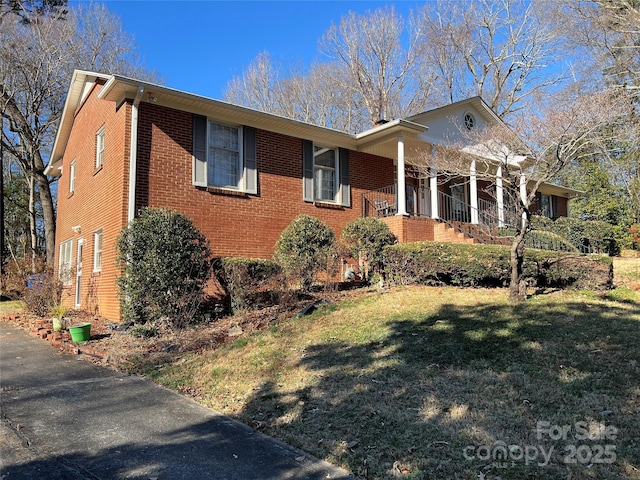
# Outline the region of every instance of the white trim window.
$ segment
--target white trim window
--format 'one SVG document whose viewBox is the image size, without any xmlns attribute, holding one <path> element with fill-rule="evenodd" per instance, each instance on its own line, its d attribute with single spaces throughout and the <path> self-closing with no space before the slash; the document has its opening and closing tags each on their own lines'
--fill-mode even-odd
<svg viewBox="0 0 640 480">
<path fill-rule="evenodd" d="M 557 212 L 558 208 L 557 201 L 557 197 L 552 195 L 540 194 L 539 193 L 538 198 L 539 203 L 538 214 L 553 219 L 557 217 Z"/>
<path fill-rule="evenodd" d="M 242 177 L 242 131 L 239 127 L 209 122 L 208 129 L 208 182 L 210 186 L 225 188 L 240 189 Z"/>
<path fill-rule="evenodd" d="M 76 175 L 76 159 L 75 159 L 70 163 L 69 176 L 70 174 L 69 181 L 69 193 L 74 193 L 75 189 Z"/>
<path fill-rule="evenodd" d="M 350 157 L 349 150 L 342 148 L 316 146 L 311 140 L 302 140 L 303 169 L 303 198 L 304 202 L 333 203 L 346 207 L 351 207 L 350 166 Z"/>
<path fill-rule="evenodd" d="M 248 126 L 227 125 L 208 120 L 205 116 L 194 115 L 193 132 L 193 184 L 200 187 L 207 187 L 236 190 L 249 194 L 258 195 L 257 157 L 256 152 L 256 129 Z"/>
<path fill-rule="evenodd" d="M 72 261 L 73 239 L 60 243 L 59 263 L 58 270 L 58 276 L 63 285 L 70 285 L 72 282 Z"/>
<path fill-rule="evenodd" d="M 337 179 L 338 168 L 337 161 L 338 153 L 337 149 L 318 146 L 314 144 L 314 198 L 319 201 L 336 202 L 336 198 L 338 190 L 337 187 L 338 184 Z"/>
<path fill-rule="evenodd" d="M 104 230 L 100 229 L 94 232 L 94 244 L 93 267 L 93 272 L 100 272 L 102 269 L 102 262 L 103 240 L 103 231 Z"/>
<path fill-rule="evenodd" d="M 105 134 L 105 128 L 103 125 L 96 134 L 96 162 L 95 166 L 97 170 L 102 167 L 104 163 Z"/>
</svg>

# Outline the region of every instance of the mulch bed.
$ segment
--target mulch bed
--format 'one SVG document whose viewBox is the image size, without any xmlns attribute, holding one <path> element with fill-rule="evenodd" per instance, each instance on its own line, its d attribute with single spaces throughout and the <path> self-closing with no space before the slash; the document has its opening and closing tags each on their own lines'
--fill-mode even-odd
<svg viewBox="0 0 640 480">
<path fill-rule="evenodd" d="M 360 288 L 330 292 L 320 292 L 285 307 L 273 306 L 241 314 L 219 318 L 209 323 L 179 330 L 159 330 L 158 335 L 147 338 L 134 335 L 132 329 L 102 317 L 79 310 L 71 310 L 65 315 L 68 327 L 87 322 L 91 323 L 91 340 L 79 343 L 72 342 L 69 331 L 54 332 L 51 318 L 41 318 L 22 311 L 3 314 L 0 319 L 26 331 L 32 336 L 48 341 L 54 348 L 69 354 L 77 355 L 86 360 L 121 371 L 132 373 L 141 373 L 151 368 L 178 360 L 188 354 L 199 354 L 266 328 L 282 319 L 295 315 L 310 305 L 321 300 L 334 302 L 362 296 L 365 291 Z"/>
</svg>

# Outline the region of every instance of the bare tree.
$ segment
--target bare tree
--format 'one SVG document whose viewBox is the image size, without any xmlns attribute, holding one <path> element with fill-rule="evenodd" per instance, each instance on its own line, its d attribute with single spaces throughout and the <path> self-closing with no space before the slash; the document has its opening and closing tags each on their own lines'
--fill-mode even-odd
<svg viewBox="0 0 640 480">
<path fill-rule="evenodd" d="M 363 125 L 368 125 L 367 116 L 363 117 L 363 111 L 358 106 L 357 99 L 353 97 L 347 80 L 348 73 L 343 66 L 335 62 L 317 63 L 305 72 L 303 67 L 293 65 L 287 66 L 274 62 L 266 51 L 257 56 L 241 74 L 228 82 L 224 96 L 227 101 L 301 121 L 339 130 L 355 132 Z"/>
<path fill-rule="evenodd" d="M 570 57 L 581 59 L 572 66 L 575 82 L 588 89 L 594 84 L 606 85 L 624 90 L 636 96 L 640 95 L 640 2 L 636 0 L 563 0 L 553 3 L 556 12 L 549 19 L 556 24 L 556 29 L 571 33 L 565 35 L 564 42 L 566 51 L 571 53 Z M 638 147 L 639 132 L 637 115 L 628 118 L 625 135 L 621 136 L 614 151 L 596 153 L 585 165 L 595 163 L 603 166 L 608 173 L 611 184 L 624 190 L 635 214 L 634 222 L 640 222 L 640 151 Z"/>
<path fill-rule="evenodd" d="M 471 2 L 452 2 L 445 0 L 427 2 L 418 14 L 421 36 L 420 50 L 422 71 L 434 69 L 438 79 L 436 84 L 441 100 L 451 102 L 477 95 L 482 97 L 501 118 L 506 118 L 529 107 L 531 100 L 540 93 L 550 90 L 564 79 L 563 71 L 552 71 L 551 67 L 557 66 L 561 52 L 558 32 L 550 27 L 548 20 L 548 2 L 517 0 L 478 0 Z"/>
<path fill-rule="evenodd" d="M 232 103 L 242 105 L 262 111 L 274 113 L 279 113 L 280 108 L 279 93 L 279 67 L 274 64 L 268 52 L 262 52 L 246 67 L 240 76 L 235 77 L 227 84 L 225 92 L 225 99 Z"/>
<path fill-rule="evenodd" d="M 440 0 L 426 4 L 406 20 L 390 6 L 361 14 L 350 12 L 328 28 L 319 45 L 329 62 L 313 66 L 307 73 L 292 71 L 283 75 L 283 67 L 274 68 L 267 54 L 261 54 L 242 75 L 231 82 L 226 98 L 231 101 L 318 124 L 346 129 L 351 132 L 362 131 L 382 119 L 400 118 L 421 112 L 425 109 L 477 95 L 481 96 L 498 115 L 505 119 L 526 109 L 537 95 L 557 88 L 566 76 L 559 59 L 562 53 L 559 33 L 548 20 L 551 2 L 519 0 L 479 0 L 472 2 L 454 2 Z M 342 103 L 326 101 L 328 92 Z M 337 121 L 341 107 L 344 119 Z"/>
<path fill-rule="evenodd" d="M 611 85 L 638 90 L 640 86 L 640 3 L 636 0 L 565 0 L 555 3 L 556 10 L 551 18 L 559 27 L 572 34 L 566 35 L 565 43 L 581 60 L 584 68 L 578 71 L 579 76 L 576 80 L 591 81 L 598 77 L 603 78 Z"/>
<path fill-rule="evenodd" d="M 122 32 L 120 21 L 99 3 L 68 10 L 52 9 L 43 14 L 39 9 L 20 9 L 19 14 L 3 12 L 0 34 L 0 110 L 4 120 L 1 139 L 4 149 L 31 181 L 33 198 L 37 195 L 41 217 L 36 220 L 35 225 L 41 223 L 44 228 L 47 264 L 52 264 L 55 252 L 55 207 L 50 182 L 44 171 L 62 108 L 69 79 L 74 68 L 95 69 L 108 73 L 115 71 L 122 74 L 132 74 L 144 78 L 152 78 L 137 66 L 131 38 Z"/>
<path fill-rule="evenodd" d="M 449 177 L 469 177 L 471 173 L 479 180 L 487 182 L 491 191 L 502 191 L 506 203 L 510 202 L 515 214 L 511 219 L 504 219 L 515 231 L 510 249 L 511 259 L 510 300 L 521 301 L 526 298 L 526 284 L 523 277 L 523 264 L 526 238 L 531 229 L 531 218 L 541 186 L 546 183 L 553 183 L 562 171 L 571 166 L 573 161 L 597 152 L 604 153 L 616 148 L 616 143 L 627 134 L 625 125 L 634 108 L 630 98 L 619 91 L 608 89 L 597 92 L 584 93 L 579 89 L 570 89 L 549 98 L 546 102 L 537 104 L 537 110 L 540 114 L 521 118 L 511 129 L 502 124 L 471 131 L 461 126 L 460 132 L 464 132 L 464 141 L 437 149 L 437 171 Z M 426 176 L 431 165 L 431 155 L 421 151 L 414 161 Z"/>
<path fill-rule="evenodd" d="M 415 73 L 417 33 L 410 24 L 405 33 L 405 21 L 392 7 L 378 9 L 361 16 L 352 12 L 343 17 L 338 25 L 332 24 L 321 40 L 322 50 L 328 57 L 344 66 L 348 75 L 348 86 L 353 97 L 357 97 L 363 104 L 369 118 L 369 127 L 381 119 L 396 118 L 420 111 L 424 106 L 429 95 L 428 85 L 422 84 L 417 88 Z M 403 48 L 401 37 L 404 33 L 407 37 L 407 49 Z"/>
</svg>

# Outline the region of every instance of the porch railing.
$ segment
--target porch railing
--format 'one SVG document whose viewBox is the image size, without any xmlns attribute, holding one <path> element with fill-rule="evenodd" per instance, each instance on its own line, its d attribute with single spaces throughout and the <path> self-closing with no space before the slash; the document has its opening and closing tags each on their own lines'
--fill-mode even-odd
<svg viewBox="0 0 640 480">
<path fill-rule="evenodd" d="M 474 207 L 462 200 L 439 190 L 437 194 L 438 204 L 438 219 L 444 222 L 456 230 L 463 233 L 484 243 L 489 243 L 499 236 L 498 229 L 505 226 L 505 220 L 510 216 L 505 209 L 501 220 L 498 212 L 497 203 L 486 199 L 478 198 L 478 207 Z M 386 217 L 395 215 L 398 211 L 397 203 L 396 184 L 376 190 L 363 193 L 363 217 Z M 406 210 L 409 215 L 432 218 L 431 191 L 427 186 L 406 185 Z M 477 212 L 478 224 L 471 224 L 472 218 L 472 212 Z"/>
<path fill-rule="evenodd" d="M 396 185 L 392 185 L 375 190 L 366 192 L 362 194 L 363 201 L 362 204 L 363 211 L 362 213 L 363 217 L 386 217 L 394 215 L 397 213 L 397 204 Z"/>
<path fill-rule="evenodd" d="M 459 232 L 482 243 L 501 243 L 512 240 L 515 230 L 513 226 L 521 221 L 514 207 L 506 203 L 500 213 L 496 202 L 478 197 L 477 224 L 471 224 L 475 207 L 460 199 L 439 190 L 437 194 L 438 206 L 438 219 Z M 363 217 L 387 217 L 395 215 L 398 211 L 397 204 L 396 184 L 380 189 L 363 193 L 362 211 Z M 544 230 L 534 230 L 528 234 L 526 242 L 529 248 L 586 253 L 592 253 L 593 249 L 588 239 L 583 239 L 583 244 L 578 246 L 573 245 L 565 239 Z M 406 210 L 409 215 L 432 218 L 431 191 L 425 186 L 406 185 Z"/>
</svg>

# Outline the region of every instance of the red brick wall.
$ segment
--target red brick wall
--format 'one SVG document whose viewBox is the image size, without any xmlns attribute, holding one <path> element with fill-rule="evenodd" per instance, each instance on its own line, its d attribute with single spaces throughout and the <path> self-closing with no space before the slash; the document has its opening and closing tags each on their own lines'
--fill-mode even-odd
<svg viewBox="0 0 640 480">
<path fill-rule="evenodd" d="M 119 304 L 115 279 L 119 273 L 115 264 L 115 241 L 126 221 L 127 187 L 128 177 L 128 145 L 130 133 L 130 104 L 126 103 L 117 109 L 114 103 L 98 100 L 95 96 L 102 86 L 96 86 L 93 92 L 77 110 L 72 131 L 63 158 L 62 175 L 58 184 L 58 192 L 55 269 L 59 265 L 60 243 L 73 239 L 72 260 L 73 282 L 63 293 L 63 302 L 70 307 L 75 307 L 75 276 L 77 265 L 78 239 L 84 239 L 81 299 L 81 307 L 113 319 L 119 318 Z M 95 166 L 96 149 L 94 136 L 103 124 L 105 128 L 105 140 L 104 163 L 102 169 L 96 171 Z M 103 229 L 102 271 L 94 273 L 94 230 Z M 75 158 L 76 164 L 76 177 L 74 194 L 69 194 L 70 164 Z M 71 228 L 80 226 L 80 232 L 76 232 Z"/>
<path fill-rule="evenodd" d="M 394 184 L 394 168 L 392 160 L 357 152 L 350 152 L 350 162 L 352 206 L 332 208 L 320 207 L 303 201 L 302 182 L 302 139 L 261 130 L 257 130 L 257 152 L 259 191 L 257 196 L 235 195 L 218 191 L 211 193 L 192 185 L 192 115 L 152 104 L 142 104 L 140 110 L 137 204 L 169 207 L 188 215 L 210 240 L 214 255 L 270 258 L 279 235 L 296 216 L 303 213 L 317 217 L 328 224 L 339 235 L 344 224 L 361 216 L 362 208 L 362 192 Z"/>
<path fill-rule="evenodd" d="M 434 227 L 438 222 L 430 218 L 422 217 L 414 217 L 392 216 L 381 219 L 389 226 L 389 229 L 396 237 L 400 243 L 408 242 L 429 241 L 434 241 Z"/>
</svg>

